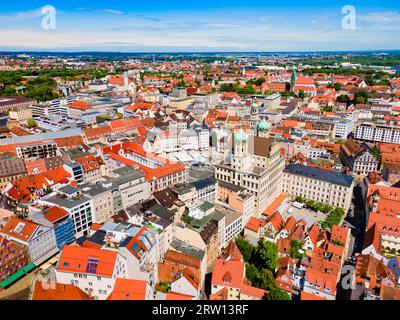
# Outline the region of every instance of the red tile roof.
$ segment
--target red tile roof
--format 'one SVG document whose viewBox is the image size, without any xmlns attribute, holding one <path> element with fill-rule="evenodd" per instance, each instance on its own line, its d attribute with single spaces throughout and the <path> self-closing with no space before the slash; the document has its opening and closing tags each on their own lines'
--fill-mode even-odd
<svg viewBox="0 0 400 320">
<path fill-rule="evenodd" d="M 300 300 L 326 300 L 325 298 L 318 296 L 314 294 L 309 293 L 304 291 L 301 291 Z"/>
<path fill-rule="evenodd" d="M 169 292 L 167 293 L 166 294 L 166 300 L 193 300 L 193 296 L 188 295 L 174 292 Z"/>
<path fill-rule="evenodd" d="M 29 242 L 30 239 L 38 228 L 39 228 L 39 225 L 35 223 L 28 220 L 22 219 L 16 217 L 12 217 L 4 226 L 2 230 L 1 228 L 1 233 L 8 235 L 8 236 L 16 238 L 25 242 Z"/>
<path fill-rule="evenodd" d="M 73 148 L 81 146 L 85 145 L 84 144 L 84 142 L 82 136 L 70 136 L 72 137 L 58 138 L 54 139 L 58 147 L 63 148 Z"/>
<path fill-rule="evenodd" d="M 69 214 L 66 210 L 57 206 L 56 206 L 49 208 L 45 214 L 45 218 L 52 223 L 54 223 L 68 216 Z"/>
<path fill-rule="evenodd" d="M 114 289 L 110 295 L 107 300 L 146 300 L 147 282 L 143 280 L 137 280 L 125 279 L 117 278 L 115 284 Z"/>
<path fill-rule="evenodd" d="M 243 280 L 245 276 L 245 268 L 243 262 L 235 261 L 230 261 L 216 260 L 214 264 L 212 275 L 212 284 L 215 285 L 240 288 L 242 286 Z"/>
<path fill-rule="evenodd" d="M 263 222 L 262 220 L 255 217 L 251 217 L 245 227 L 245 228 L 258 233 L 260 229 L 263 224 Z"/>
<path fill-rule="evenodd" d="M 100 137 L 111 133 L 112 131 L 110 126 L 106 125 L 105 126 L 101 126 L 96 128 L 93 128 L 84 130 L 84 134 L 88 139 L 92 139 Z"/>
<path fill-rule="evenodd" d="M 86 293 L 77 287 L 73 285 L 67 284 L 62 284 L 56 283 L 54 288 L 51 287 L 50 284 L 41 282 L 42 281 L 36 281 L 33 291 L 32 300 L 93 300 Z"/>
<path fill-rule="evenodd" d="M 88 274 L 87 267 L 90 259 L 97 259 L 97 269 L 92 271 L 94 275 L 101 276 L 111 277 L 113 274 L 116 261 L 117 257 L 117 252 L 106 250 L 87 248 L 75 246 L 67 245 L 64 246 L 59 259 L 57 266 L 57 271 L 62 272 L 66 272 Z"/>
<path fill-rule="evenodd" d="M 263 211 L 265 212 L 261 213 L 265 216 L 269 217 L 270 216 L 277 210 L 286 198 L 287 197 L 287 193 L 283 192 Z"/>
<path fill-rule="evenodd" d="M 83 101 L 78 101 L 80 100 L 76 101 L 75 101 L 69 104 L 68 107 L 75 109 L 83 110 L 87 110 L 92 108 L 92 106 L 87 103 Z"/>
<path fill-rule="evenodd" d="M 71 176 L 63 167 L 59 167 L 54 169 L 41 173 L 34 175 L 29 175 L 19 179 L 12 182 L 13 186 L 8 192 L 9 196 L 16 200 L 27 202 L 31 200 L 31 196 L 38 190 L 47 187 L 60 183 L 68 183 Z"/>
</svg>

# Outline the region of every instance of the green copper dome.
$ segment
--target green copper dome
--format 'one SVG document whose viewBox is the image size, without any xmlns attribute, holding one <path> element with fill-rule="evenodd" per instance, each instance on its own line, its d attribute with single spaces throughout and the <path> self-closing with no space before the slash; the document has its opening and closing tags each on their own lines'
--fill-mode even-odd
<svg viewBox="0 0 400 320">
<path fill-rule="evenodd" d="M 234 134 L 234 140 L 237 142 L 243 142 L 247 141 L 249 137 L 248 136 L 244 131 L 243 129 L 240 129 L 240 131 Z"/>
<path fill-rule="evenodd" d="M 264 117 L 263 119 L 258 125 L 258 129 L 261 131 L 266 131 L 271 129 L 271 124 L 269 122 L 268 123 Z"/>
</svg>

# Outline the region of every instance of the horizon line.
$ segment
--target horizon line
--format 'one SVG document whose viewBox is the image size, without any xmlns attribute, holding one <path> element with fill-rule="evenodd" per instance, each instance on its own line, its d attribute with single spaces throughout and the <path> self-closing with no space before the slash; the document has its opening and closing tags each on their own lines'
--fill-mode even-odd
<svg viewBox="0 0 400 320">
<path fill-rule="evenodd" d="M 109 53 L 132 54 L 223 54 L 245 54 L 258 53 L 256 54 L 265 53 L 337 53 L 350 52 L 348 53 L 357 52 L 400 52 L 400 48 L 398 49 L 368 49 L 346 50 L 296 50 L 274 51 L 108 51 L 102 50 L 98 51 L 94 50 L 87 50 L 81 51 L 77 50 L 71 51 L 53 50 L 55 51 L 41 50 L 0 50 L 0 54 L 10 53 L 8 54 L 17 53 L 58 53 L 79 54 L 102 53 Z"/>
</svg>

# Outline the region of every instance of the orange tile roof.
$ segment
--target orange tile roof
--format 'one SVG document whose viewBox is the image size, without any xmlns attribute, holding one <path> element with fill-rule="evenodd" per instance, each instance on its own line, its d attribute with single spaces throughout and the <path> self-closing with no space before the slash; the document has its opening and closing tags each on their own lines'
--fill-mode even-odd
<svg viewBox="0 0 400 320">
<path fill-rule="evenodd" d="M 69 213 L 64 209 L 57 206 L 56 206 L 49 208 L 45 214 L 45 218 L 49 221 L 53 223 L 54 223 L 63 218 L 69 215 Z"/>
<path fill-rule="evenodd" d="M 245 228 L 255 232 L 258 232 L 260 229 L 263 223 L 263 221 L 262 220 L 255 217 L 251 217 L 247 223 L 245 227 Z"/>
<path fill-rule="evenodd" d="M 38 228 L 39 228 L 39 225 L 31 221 L 15 217 L 11 217 L 9 221 L 4 225 L 3 229 L 1 229 L 1 233 L 8 235 L 8 236 L 16 238 L 25 242 L 29 242 L 30 239 Z M 23 229 L 22 227 L 17 234 L 16 230 L 15 230 L 18 225 L 22 226 L 23 224 Z"/>
<path fill-rule="evenodd" d="M 320 286 L 320 290 L 323 290 L 330 289 L 330 293 L 334 296 L 336 292 L 337 276 L 336 274 L 327 274 L 325 273 L 312 268 L 307 268 L 306 270 L 305 279 L 309 282 Z"/>
<path fill-rule="evenodd" d="M 349 228 L 344 227 L 336 225 L 334 225 L 332 229 L 331 236 L 331 241 L 339 241 L 345 244 L 347 241 L 349 236 L 350 230 Z"/>
<path fill-rule="evenodd" d="M 250 286 L 251 285 L 247 285 L 243 284 L 241 288 L 241 294 L 243 294 L 254 297 L 260 299 L 262 299 L 267 293 L 267 291 L 265 290 Z"/>
<path fill-rule="evenodd" d="M 69 104 L 68 107 L 75 109 L 83 110 L 87 110 L 92 108 L 92 106 L 87 103 L 86 102 L 77 100 Z"/>
<path fill-rule="evenodd" d="M 143 103 L 136 103 L 125 107 L 125 109 L 131 111 L 135 111 L 141 109 L 146 109 L 146 110 L 150 109 L 155 105 L 151 103 L 141 102 Z"/>
<path fill-rule="evenodd" d="M 167 293 L 166 294 L 166 300 L 193 300 L 194 297 L 189 295 L 173 292 L 169 292 Z"/>
<path fill-rule="evenodd" d="M 243 280 L 245 276 L 245 268 L 243 262 L 235 261 L 226 261 L 217 259 L 215 262 L 212 274 L 212 284 L 215 285 L 225 286 L 232 287 L 240 288 L 242 286 Z"/>
<path fill-rule="evenodd" d="M 0 145 L 0 153 L 11 153 L 16 154 L 16 148 L 14 144 L 9 144 L 7 145 Z"/>
<path fill-rule="evenodd" d="M 372 206 L 373 198 L 376 194 L 379 198 L 377 206 L 376 212 L 388 216 L 396 216 L 400 210 L 400 189 L 393 187 L 383 186 L 370 184 L 368 190 L 368 194 L 367 196 L 369 204 Z M 369 227 L 374 222 L 370 218 Z"/>
<path fill-rule="evenodd" d="M 89 139 L 91 139 L 103 136 L 111 133 L 111 127 L 107 125 L 103 126 L 101 126 L 96 128 L 86 129 L 84 131 L 84 135 Z"/>
<path fill-rule="evenodd" d="M 163 178 L 167 176 L 172 175 L 185 170 L 185 166 L 180 163 L 176 163 L 178 164 L 167 164 L 163 166 L 156 168 L 153 169 L 147 174 L 145 176 L 147 180 L 151 180 L 155 178 L 159 178 L 157 179 Z"/>
<path fill-rule="evenodd" d="M 44 159 L 37 159 L 35 160 L 25 161 L 25 165 L 28 176 L 29 175 L 41 173 L 47 171 L 47 170 Z"/>
<path fill-rule="evenodd" d="M 123 86 L 125 82 L 123 76 L 110 76 L 109 80 L 109 84 L 114 85 Z"/>
<path fill-rule="evenodd" d="M 99 159 L 93 154 L 91 154 L 80 158 L 76 158 L 75 161 L 82 165 L 83 171 L 85 173 L 96 170 L 98 170 L 100 167 Z"/>
<path fill-rule="evenodd" d="M 321 231 L 318 226 L 317 224 L 313 224 L 309 230 L 308 235 L 307 235 L 310 239 L 313 244 L 315 245 L 318 239 L 319 235 Z"/>
<path fill-rule="evenodd" d="M 125 132 L 130 131 L 136 129 L 141 126 L 142 126 L 141 120 L 138 118 L 126 118 L 128 119 L 123 119 L 113 120 L 109 122 L 110 127 L 113 132 Z"/>
<path fill-rule="evenodd" d="M 295 128 L 298 126 L 299 121 L 297 120 L 286 119 L 283 121 L 283 125 L 284 127 Z"/>
<path fill-rule="evenodd" d="M 264 211 L 262 214 L 267 217 L 270 216 L 276 211 L 286 198 L 288 193 L 282 192 Z"/>
<path fill-rule="evenodd" d="M 54 139 L 58 147 L 65 148 L 73 148 L 84 145 L 84 142 L 82 136 L 70 136 L 72 137 L 58 138 Z"/>
<path fill-rule="evenodd" d="M 224 287 L 224 288 L 217 292 L 218 293 L 212 294 L 211 294 L 209 299 L 215 301 L 219 300 L 223 301 L 228 300 L 228 288 Z"/>
<path fill-rule="evenodd" d="M 90 258 L 97 259 L 98 262 L 96 270 L 92 270 L 94 275 L 101 276 L 111 277 L 113 274 L 116 261 L 117 257 L 117 252 L 106 250 L 87 248 L 75 246 L 67 245 L 64 246 L 59 259 L 57 266 L 57 271 L 62 272 L 66 272 L 88 274 L 87 268 Z"/>
<path fill-rule="evenodd" d="M 42 281 L 36 281 L 35 284 L 32 295 L 32 300 L 93 300 L 86 293 L 77 287 L 73 285 L 56 283 L 55 288 L 51 288 L 49 284 L 40 282 Z"/>
<path fill-rule="evenodd" d="M 63 167 L 59 167 L 54 169 L 41 173 L 34 175 L 29 175 L 19 179 L 12 182 L 13 186 L 8 192 L 9 196 L 17 200 L 25 202 L 30 201 L 32 196 L 38 189 L 42 189 L 59 183 L 68 183 L 69 179 L 71 176 Z"/>
<path fill-rule="evenodd" d="M 28 136 L 32 134 L 30 133 L 24 129 L 19 126 L 15 126 L 10 129 L 11 133 L 15 134 L 17 136 Z"/>
<path fill-rule="evenodd" d="M 325 298 L 318 296 L 314 294 L 309 293 L 304 291 L 301 291 L 300 300 L 326 300 Z"/>
<path fill-rule="evenodd" d="M 110 295 L 107 300 L 146 300 L 147 282 L 143 280 L 137 280 L 125 279 L 117 278 L 115 284 L 114 289 Z"/>
<path fill-rule="evenodd" d="M 280 231 L 283 227 L 285 222 L 283 218 L 280 213 L 276 211 L 276 212 L 272 214 L 272 215 L 268 217 L 267 222 L 267 223 L 271 223 L 275 230 Z"/>
</svg>

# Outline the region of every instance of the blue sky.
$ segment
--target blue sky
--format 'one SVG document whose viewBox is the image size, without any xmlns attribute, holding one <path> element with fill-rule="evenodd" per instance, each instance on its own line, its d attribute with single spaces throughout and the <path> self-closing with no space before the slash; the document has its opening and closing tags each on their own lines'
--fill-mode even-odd
<svg viewBox="0 0 400 320">
<path fill-rule="evenodd" d="M 214 0 L 190 1 L 166 0 L 138 1 L 131 0 L 95 1 L 76 0 L 62 1 L 20 1 L 0 0 L 0 50 L 96 51 L 151 52 L 176 51 L 308 51 L 335 50 L 371 50 L 400 49 L 400 1 L 396 0 L 379 1 L 375 0 L 330 0 L 322 1 L 312 0 L 260 1 Z M 43 30 L 41 8 L 47 4 L 56 7 L 56 30 Z M 344 16 L 341 11 L 344 5 L 353 5 L 356 10 L 356 28 L 352 30 L 344 30 L 341 23 Z"/>
</svg>

